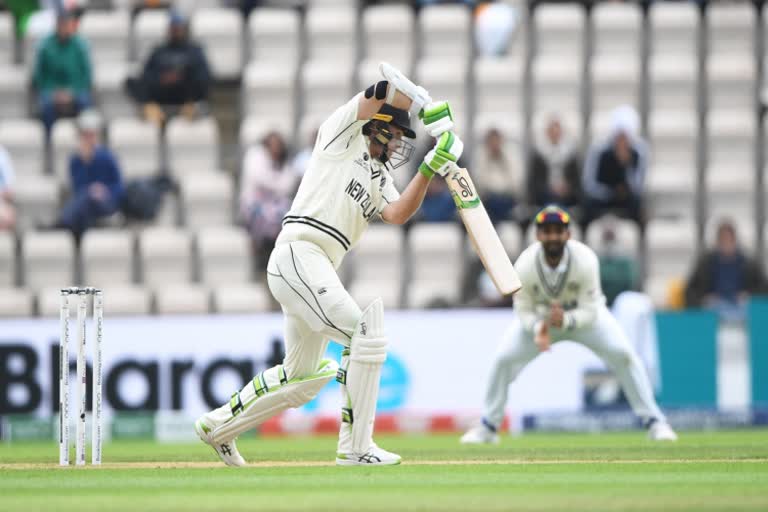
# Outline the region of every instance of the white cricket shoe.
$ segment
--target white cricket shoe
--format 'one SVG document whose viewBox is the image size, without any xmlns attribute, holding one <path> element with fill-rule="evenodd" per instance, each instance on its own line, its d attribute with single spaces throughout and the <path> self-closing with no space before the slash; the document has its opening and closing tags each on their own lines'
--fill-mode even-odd
<svg viewBox="0 0 768 512">
<path fill-rule="evenodd" d="M 499 435 L 484 424 L 481 423 L 469 429 L 460 439 L 461 444 L 499 444 Z"/>
<path fill-rule="evenodd" d="M 677 435 L 668 423 L 664 421 L 654 421 L 648 430 L 648 439 L 655 441 L 677 441 L 678 437 Z"/>
<path fill-rule="evenodd" d="M 246 466 L 246 461 L 239 453 L 234 439 L 228 442 L 222 443 L 215 443 L 211 437 L 212 429 L 205 421 L 204 415 L 195 422 L 195 431 L 201 440 L 213 448 L 219 457 L 227 466 L 236 467 Z"/>
<path fill-rule="evenodd" d="M 364 454 L 342 453 L 337 451 L 336 461 L 336 465 L 341 466 L 346 466 L 397 465 L 401 463 L 401 456 L 387 451 L 379 447 L 373 442 L 371 448 Z"/>
</svg>

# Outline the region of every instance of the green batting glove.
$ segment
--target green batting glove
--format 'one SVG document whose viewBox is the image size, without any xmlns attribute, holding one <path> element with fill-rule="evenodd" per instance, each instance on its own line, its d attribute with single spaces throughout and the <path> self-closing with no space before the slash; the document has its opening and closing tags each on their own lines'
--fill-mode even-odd
<svg viewBox="0 0 768 512">
<path fill-rule="evenodd" d="M 438 137 L 444 133 L 453 129 L 454 125 L 453 116 L 449 103 L 446 101 L 428 103 L 419 113 L 419 117 L 423 122 L 425 128 L 431 137 Z"/>
<path fill-rule="evenodd" d="M 445 177 L 448 172 L 448 168 L 451 163 L 456 163 L 463 153 L 464 145 L 459 136 L 448 130 L 439 137 L 434 148 L 428 152 L 423 161 L 419 167 L 419 172 L 428 178 L 432 178 L 436 174 Z"/>
</svg>

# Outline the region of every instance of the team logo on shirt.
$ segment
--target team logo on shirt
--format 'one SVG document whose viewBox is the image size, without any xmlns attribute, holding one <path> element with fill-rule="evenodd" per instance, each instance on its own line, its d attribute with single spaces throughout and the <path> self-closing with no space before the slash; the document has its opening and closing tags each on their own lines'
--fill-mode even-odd
<svg viewBox="0 0 768 512">
<path fill-rule="evenodd" d="M 366 189 L 366 188 L 355 179 L 351 179 L 345 190 L 346 193 L 359 205 L 362 210 L 362 215 L 366 221 L 369 221 L 376 211 L 376 209 L 372 202 L 371 194 Z"/>
</svg>

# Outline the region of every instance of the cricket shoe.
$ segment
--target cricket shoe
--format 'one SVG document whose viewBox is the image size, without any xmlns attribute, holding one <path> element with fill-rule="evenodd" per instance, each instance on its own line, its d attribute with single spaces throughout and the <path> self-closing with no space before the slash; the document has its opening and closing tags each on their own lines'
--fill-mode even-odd
<svg viewBox="0 0 768 512">
<path fill-rule="evenodd" d="M 483 420 L 482 422 L 468 430 L 460 439 L 461 444 L 499 444 L 499 436 L 497 432 L 489 427 Z"/>
<path fill-rule="evenodd" d="M 648 429 L 648 439 L 655 441 L 677 441 L 678 436 L 667 422 L 657 420 L 652 422 Z"/>
<path fill-rule="evenodd" d="M 195 431 L 201 440 L 213 448 L 219 457 L 227 466 L 236 467 L 246 466 L 246 461 L 239 453 L 234 439 L 224 443 L 214 443 L 212 436 L 213 429 L 205 422 L 204 416 L 195 421 Z"/>
<path fill-rule="evenodd" d="M 371 447 L 366 453 L 362 454 L 345 453 L 337 452 L 336 465 L 343 466 L 366 466 L 397 465 L 401 463 L 401 456 L 387 451 L 379 447 L 373 442 Z"/>
</svg>

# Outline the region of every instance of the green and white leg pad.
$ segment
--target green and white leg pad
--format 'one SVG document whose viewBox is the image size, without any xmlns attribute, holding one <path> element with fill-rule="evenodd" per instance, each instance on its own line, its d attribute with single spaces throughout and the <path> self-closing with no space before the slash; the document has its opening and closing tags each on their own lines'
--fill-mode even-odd
<svg viewBox="0 0 768 512">
<path fill-rule="evenodd" d="M 349 350 L 345 350 L 342 355 L 342 365 L 337 378 L 342 385 L 342 392 L 345 406 L 342 410 L 342 421 L 338 449 L 337 462 L 352 460 L 359 463 L 370 464 L 399 464 L 400 457 L 377 448 L 372 439 L 381 370 L 386 359 L 387 343 L 383 328 L 383 304 L 381 299 L 376 299 L 365 309 L 352 337 Z M 374 451 L 381 452 L 390 456 L 384 457 L 372 455 Z"/>
<path fill-rule="evenodd" d="M 338 369 L 337 363 L 329 359 L 323 359 L 315 373 L 306 377 L 289 379 L 281 364 L 258 373 L 251 382 L 239 392 L 234 394 L 229 403 L 205 415 L 206 423 L 212 427 L 211 437 L 214 443 L 222 443 L 234 439 L 242 433 L 261 424 L 268 419 L 289 408 L 299 407 L 313 399 L 326 384 L 336 376 Z"/>
</svg>

